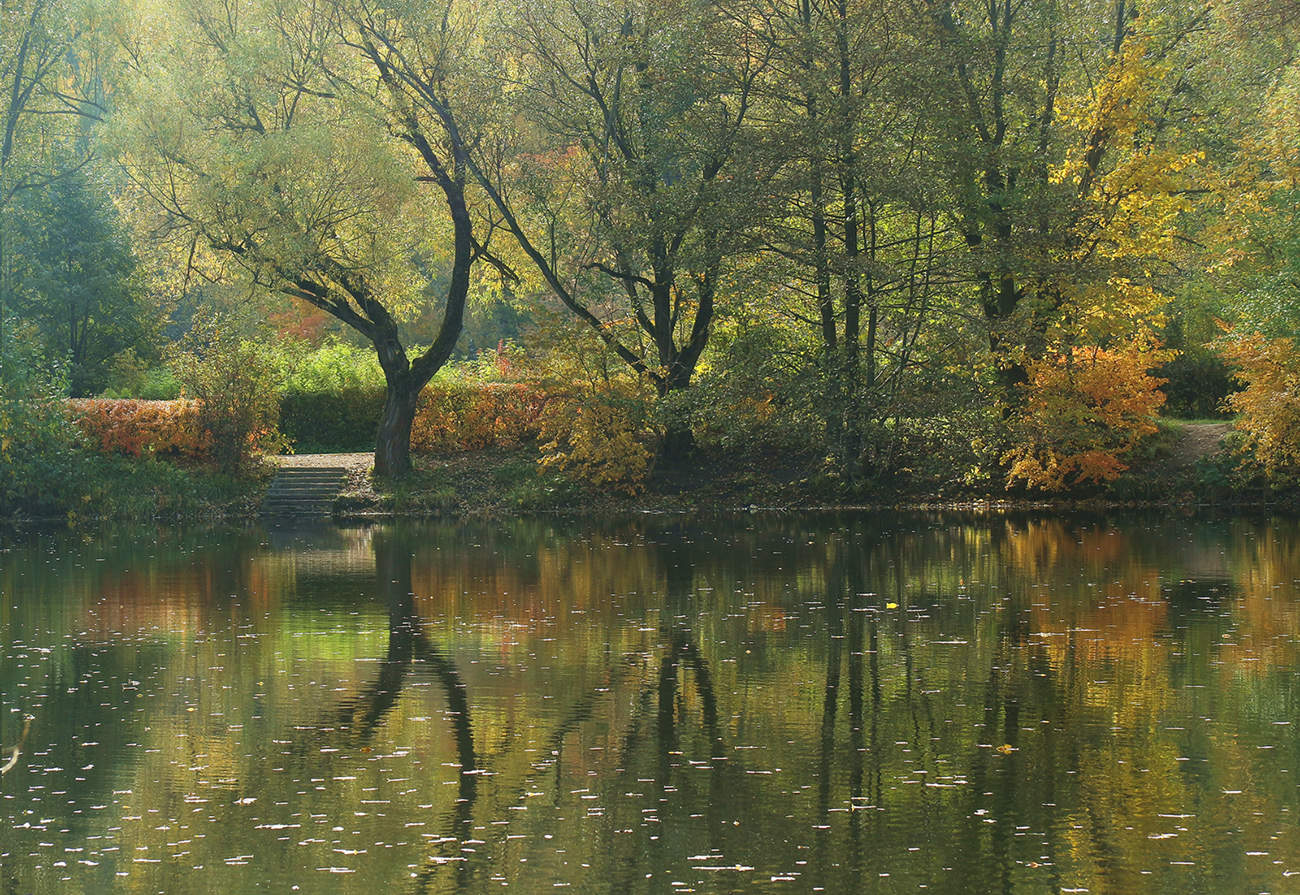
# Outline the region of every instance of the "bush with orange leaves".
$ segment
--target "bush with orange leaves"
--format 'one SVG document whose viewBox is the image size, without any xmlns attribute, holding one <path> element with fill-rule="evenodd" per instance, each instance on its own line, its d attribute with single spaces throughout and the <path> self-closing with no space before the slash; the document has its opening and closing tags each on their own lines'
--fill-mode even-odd
<svg viewBox="0 0 1300 895">
<path fill-rule="evenodd" d="M 1055 491 L 1086 483 L 1114 481 L 1127 467 L 1123 459 L 1143 438 L 1157 431 L 1156 418 L 1165 398 L 1159 387 L 1165 382 L 1149 372 L 1172 357 L 1173 352 L 1153 350 L 1140 343 L 1117 348 L 1079 347 L 1029 363 L 1023 408 L 1011 424 L 1017 443 L 1002 459 L 1009 466 L 1008 485 L 1021 483 L 1030 488 Z"/>
<path fill-rule="evenodd" d="M 1227 405 L 1239 415 L 1235 425 L 1244 435 L 1245 445 L 1269 477 L 1280 481 L 1300 477 L 1300 357 L 1291 338 L 1270 338 L 1256 334 L 1226 338 L 1219 343 L 1219 349 L 1226 359 L 1237 368 L 1236 377 L 1245 388 L 1229 397 Z"/>
<path fill-rule="evenodd" d="M 431 383 L 421 396 L 412 429 L 411 448 L 417 452 L 461 451 L 496 446 L 513 446 L 537 437 L 546 396 L 537 389 L 522 383 L 489 383 L 469 385 L 445 385 Z"/>
<path fill-rule="evenodd" d="M 86 438 L 88 446 L 102 453 L 136 456 L 149 455 L 199 461 L 207 456 L 208 446 L 199 423 L 199 407 L 194 400 L 74 399 L 65 402 L 73 422 Z"/>
</svg>

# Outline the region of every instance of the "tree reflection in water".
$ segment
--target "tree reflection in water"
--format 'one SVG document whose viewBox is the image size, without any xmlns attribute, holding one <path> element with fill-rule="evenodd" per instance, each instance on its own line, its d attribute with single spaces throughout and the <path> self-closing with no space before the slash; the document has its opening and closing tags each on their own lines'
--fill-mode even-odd
<svg viewBox="0 0 1300 895">
<path fill-rule="evenodd" d="M 461 851 L 463 841 L 470 839 L 474 804 L 478 793 L 478 762 L 475 751 L 470 703 L 466 687 L 452 658 L 438 651 L 423 630 L 412 585 L 412 555 L 409 540 L 382 531 L 373 537 L 377 592 L 388 608 L 388 646 L 376 680 L 360 694 L 344 701 L 337 714 L 340 728 L 350 734 L 359 747 L 370 741 L 398 701 L 415 671 L 426 670 L 439 682 L 447 704 L 446 716 L 454 734 L 459 767 L 459 781 L 455 807 L 447 821 L 446 833 L 438 838 L 439 850 L 427 857 L 424 867 L 416 874 L 414 890 L 426 892 L 436 875 L 447 865 L 455 866 L 458 877 L 465 878 L 467 862 Z"/>
</svg>

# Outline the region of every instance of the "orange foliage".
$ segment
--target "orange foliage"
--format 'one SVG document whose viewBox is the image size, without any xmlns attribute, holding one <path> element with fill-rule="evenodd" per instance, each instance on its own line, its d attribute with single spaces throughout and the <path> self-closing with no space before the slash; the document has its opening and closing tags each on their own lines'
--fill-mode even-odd
<svg viewBox="0 0 1300 895">
<path fill-rule="evenodd" d="M 472 387 L 449 387 L 432 384 L 422 393 L 412 430 L 411 449 L 418 452 L 470 450 L 493 446 L 511 446 L 536 437 L 546 397 L 538 391 L 522 384 L 485 384 Z"/>
<path fill-rule="evenodd" d="M 1132 450 L 1142 438 L 1156 431 L 1155 418 L 1166 397 L 1158 388 L 1164 381 L 1150 375 L 1150 369 L 1166 361 L 1172 353 L 1132 345 L 1113 350 L 1096 347 L 1075 347 L 1070 353 L 1051 356 L 1029 364 L 1025 406 L 1014 426 L 1018 444 L 1003 457 L 1010 466 L 1008 481 L 1046 490 L 1060 490 L 1070 485 L 1114 480 L 1127 466 L 1120 457 Z"/>
<path fill-rule="evenodd" d="M 191 459 L 201 459 L 207 456 L 208 445 L 198 422 L 198 403 L 191 400 L 154 401 L 130 399 L 74 399 L 66 402 L 72 421 L 83 434 L 92 448 L 104 453 L 116 453 L 134 456 L 149 454 Z"/>
<path fill-rule="evenodd" d="M 314 346 L 319 346 L 324 339 L 327 329 L 333 318 L 325 312 L 313 307 L 295 301 L 291 304 L 268 313 L 268 321 L 281 336 L 302 341 Z"/>
<path fill-rule="evenodd" d="M 1239 414 L 1236 425 L 1245 435 L 1247 446 L 1270 476 L 1300 474 L 1300 359 L 1290 338 L 1269 339 L 1257 333 L 1252 335 L 1224 340 L 1219 347 L 1223 355 L 1238 368 L 1237 377 L 1246 387 L 1228 399 L 1230 407 Z"/>
</svg>

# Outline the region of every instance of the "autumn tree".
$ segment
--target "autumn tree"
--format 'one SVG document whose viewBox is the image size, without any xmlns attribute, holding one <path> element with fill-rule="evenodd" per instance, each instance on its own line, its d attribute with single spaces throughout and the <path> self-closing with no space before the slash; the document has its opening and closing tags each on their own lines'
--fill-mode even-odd
<svg viewBox="0 0 1300 895">
<path fill-rule="evenodd" d="M 712 3 L 583 1 L 503 11 L 498 34 L 502 45 L 498 124 L 469 162 L 473 172 L 551 293 L 663 399 L 688 388 L 706 348 L 720 301 L 726 297 L 727 262 L 742 247 L 745 228 L 767 204 L 766 173 L 755 150 L 762 132 L 751 120 L 756 81 L 768 63 L 768 49 L 741 25 L 735 12 Z M 666 457 L 681 458 L 693 445 L 689 422 L 669 416 L 661 450 Z"/>
<path fill-rule="evenodd" d="M 239 279 L 255 288 L 275 291 L 327 312 L 369 340 L 385 374 L 387 396 L 378 428 L 375 468 L 383 476 L 409 471 L 410 432 L 420 391 L 449 358 L 460 334 L 473 263 L 482 255 L 468 207 L 466 169 L 452 116 L 419 122 L 392 98 L 401 91 L 376 64 L 374 47 L 354 8 L 335 4 L 230 3 L 223 0 L 197 0 L 181 4 L 170 21 L 154 23 L 168 37 L 162 44 L 141 49 L 129 116 L 120 123 L 117 144 L 134 185 L 160 210 L 149 235 L 171 240 L 188 274 L 217 279 Z M 441 326 L 429 347 L 416 352 L 402 339 L 402 320 L 431 301 L 442 307 Z M 444 73 L 453 67 L 464 38 L 445 20 L 440 42 L 426 46 L 425 63 Z M 440 85 L 447 84 L 442 74 L 430 75 Z"/>
<path fill-rule="evenodd" d="M 984 4 L 932 0 L 924 5 L 924 28 L 943 86 L 940 122 L 949 144 L 945 156 L 955 187 L 952 211 L 968 250 L 969 275 L 975 285 L 1008 405 L 1018 403 L 1017 387 L 1027 381 L 1027 364 L 1057 346 L 1103 335 L 1071 331 L 1103 322 L 1113 331 L 1149 323 L 1164 301 L 1157 279 L 1173 271 L 1169 258 L 1188 180 L 1184 174 L 1197 155 L 1175 139 L 1187 77 L 1188 36 L 1205 22 L 1206 8 L 1195 5 L 1140 17 L 1137 7 L 1123 0 L 1104 6 L 999 2 Z"/>
</svg>

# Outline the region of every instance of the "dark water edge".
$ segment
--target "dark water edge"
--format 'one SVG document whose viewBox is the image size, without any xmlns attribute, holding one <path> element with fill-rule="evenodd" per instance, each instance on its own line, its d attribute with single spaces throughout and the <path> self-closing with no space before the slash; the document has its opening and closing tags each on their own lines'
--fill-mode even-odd
<svg viewBox="0 0 1300 895">
<path fill-rule="evenodd" d="M 623 891 L 1300 892 L 1300 662 L 1300 524 L 1289 518 L 1142 514 L 757 513 L 713 518 L 654 515 L 604 522 L 552 519 L 289 529 L 153 527 L 25 534 L 0 545 L 0 762 L 20 751 L 0 787 L 0 891 L 468 891 Z"/>
</svg>

